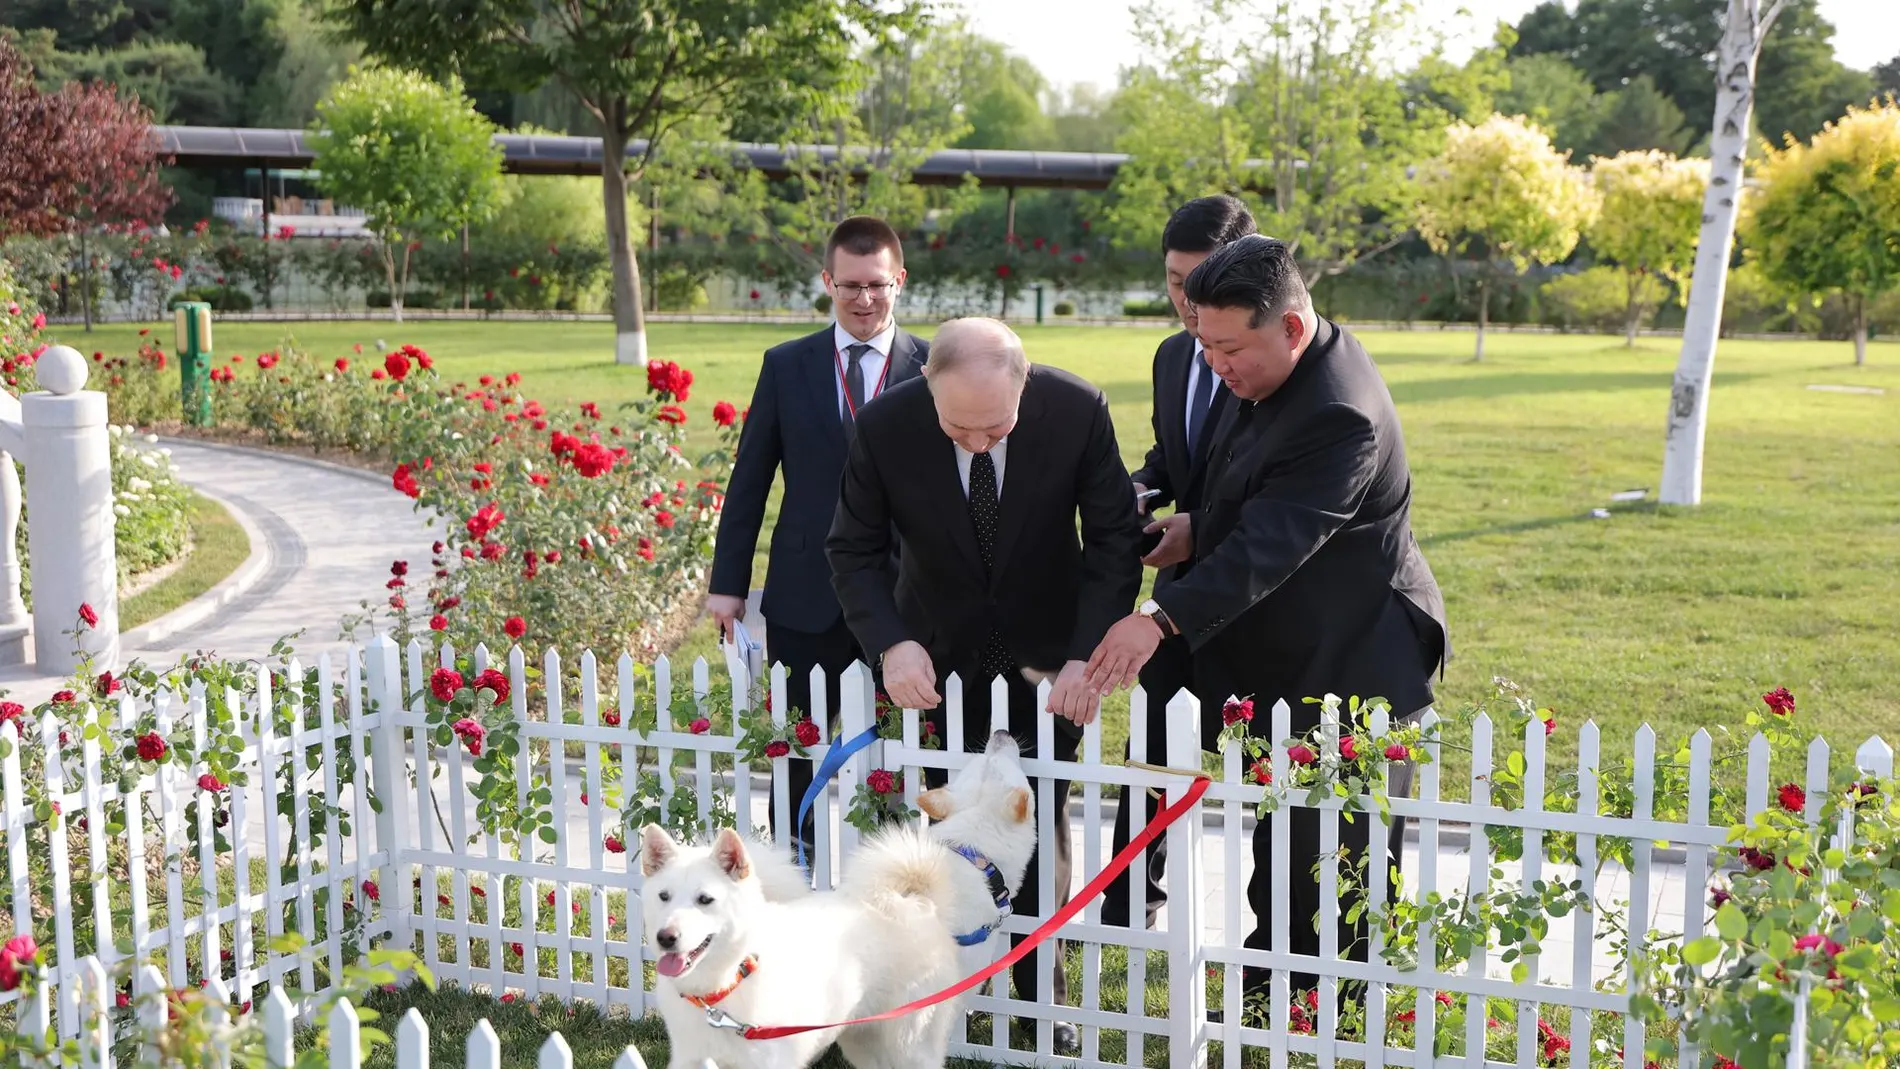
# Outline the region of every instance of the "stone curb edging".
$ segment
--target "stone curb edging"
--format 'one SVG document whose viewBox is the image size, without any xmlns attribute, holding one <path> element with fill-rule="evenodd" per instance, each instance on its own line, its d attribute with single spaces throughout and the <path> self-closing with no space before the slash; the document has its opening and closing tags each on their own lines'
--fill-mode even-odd
<svg viewBox="0 0 1900 1069">
<path fill-rule="evenodd" d="M 208 590 L 170 612 L 124 633 L 119 641 L 121 650 L 137 650 L 156 645 L 189 628 L 194 627 L 256 587 L 267 575 L 275 555 L 268 535 L 246 511 L 229 499 L 196 485 L 187 484 L 192 490 L 222 508 L 244 531 L 251 550 L 245 560 L 231 573 Z"/>
</svg>

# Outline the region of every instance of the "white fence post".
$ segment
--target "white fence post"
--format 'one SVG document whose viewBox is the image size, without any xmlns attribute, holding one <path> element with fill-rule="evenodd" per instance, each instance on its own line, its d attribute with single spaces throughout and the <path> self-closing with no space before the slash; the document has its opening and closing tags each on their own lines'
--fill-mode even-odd
<svg viewBox="0 0 1900 1069">
<path fill-rule="evenodd" d="M 370 758 L 373 787 L 379 804 L 376 820 L 378 851 L 384 855 L 379 878 L 384 927 L 390 942 L 408 949 L 411 943 L 409 914 L 412 895 L 411 867 L 401 861 L 410 827 L 407 792 L 409 777 L 399 718 L 404 705 L 399 650 L 392 639 L 378 632 L 366 650 L 369 695 L 379 718 L 373 733 L 373 747 Z"/>
<path fill-rule="evenodd" d="M 28 533 L 35 599 L 32 616 L 36 667 L 43 675 L 70 675 L 80 663 L 65 634 L 77 625 L 81 604 L 91 605 L 98 618 L 80 637 L 78 645 L 102 666 L 116 669 L 119 650 L 116 560 L 107 397 L 103 392 L 84 390 L 89 363 L 69 346 L 52 346 L 40 356 L 35 367 L 42 389 L 19 399 L 0 393 L 0 450 L 18 457 L 28 470 L 27 503 L 31 518 Z M 25 636 L 12 630 L 25 621 L 19 596 L 19 569 L 11 546 L 19 509 L 18 481 L 7 457 L 0 482 L 0 534 L 6 535 L 6 548 L 0 555 L 0 578 L 8 584 L 0 594 L 0 663 L 21 663 Z"/>
<path fill-rule="evenodd" d="M 1206 952 L 1204 943 L 1203 806 L 1197 802 L 1167 829 L 1168 847 L 1166 860 L 1169 960 L 1169 1013 L 1170 1066 L 1200 1068 L 1207 1064 Z M 1168 766 L 1181 770 L 1201 768 L 1201 753 L 1199 700 L 1183 691 L 1166 708 Z M 1166 791 L 1169 805 L 1185 795 L 1192 781 L 1175 776 Z M 1137 916 L 1141 890 L 1130 895 L 1129 918 Z M 1140 806 L 1137 791 L 1130 790 L 1126 804 Z M 1130 1032 L 1130 1044 L 1140 1042 L 1138 1034 Z M 1130 836 L 1137 830 L 1131 815 Z"/>
</svg>

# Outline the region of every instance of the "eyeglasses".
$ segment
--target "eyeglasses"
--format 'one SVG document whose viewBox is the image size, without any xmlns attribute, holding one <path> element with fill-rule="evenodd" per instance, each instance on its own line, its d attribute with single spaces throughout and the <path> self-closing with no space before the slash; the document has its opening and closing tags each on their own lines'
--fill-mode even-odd
<svg viewBox="0 0 1900 1069">
<path fill-rule="evenodd" d="M 887 281 L 872 283 L 838 282 L 834 281 L 833 285 L 839 297 L 846 300 L 854 300 L 863 295 L 867 294 L 875 300 L 881 299 L 895 291 L 899 285 L 894 281 Z"/>
</svg>

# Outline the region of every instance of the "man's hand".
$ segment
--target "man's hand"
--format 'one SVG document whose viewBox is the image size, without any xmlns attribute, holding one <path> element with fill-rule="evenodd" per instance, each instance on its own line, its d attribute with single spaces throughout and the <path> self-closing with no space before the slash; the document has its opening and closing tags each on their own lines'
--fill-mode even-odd
<svg viewBox="0 0 1900 1069">
<path fill-rule="evenodd" d="M 1089 689 L 1085 679 L 1087 661 L 1071 660 L 1066 662 L 1053 685 L 1046 711 L 1062 716 L 1078 726 L 1085 726 L 1099 716 L 1099 697 Z"/>
<path fill-rule="evenodd" d="M 882 667 L 885 692 L 901 707 L 925 710 L 935 708 L 942 701 L 935 687 L 937 679 L 929 654 L 918 642 L 908 640 L 894 645 L 883 654 Z"/>
<path fill-rule="evenodd" d="M 744 618 L 747 605 L 746 599 L 738 596 L 711 594 L 706 599 L 706 610 L 716 621 L 722 639 L 731 640 L 733 622 Z"/>
<path fill-rule="evenodd" d="M 1169 516 L 1151 523 L 1144 528 L 1144 533 L 1152 533 L 1158 530 L 1163 532 L 1162 539 L 1150 553 L 1142 558 L 1142 564 L 1156 568 L 1167 567 L 1190 559 L 1193 551 L 1193 543 L 1191 527 L 1191 512 L 1177 512 Z"/>
<path fill-rule="evenodd" d="M 1162 639 L 1161 626 L 1157 620 L 1137 614 L 1131 614 L 1110 628 L 1087 663 L 1084 683 L 1098 696 L 1104 696 L 1121 687 L 1135 683 L 1142 668 L 1158 647 Z"/>
<path fill-rule="evenodd" d="M 1137 514 L 1148 515 L 1150 499 L 1146 496 L 1149 488 L 1139 482 L 1133 482 L 1133 487 L 1136 497 Z"/>
</svg>

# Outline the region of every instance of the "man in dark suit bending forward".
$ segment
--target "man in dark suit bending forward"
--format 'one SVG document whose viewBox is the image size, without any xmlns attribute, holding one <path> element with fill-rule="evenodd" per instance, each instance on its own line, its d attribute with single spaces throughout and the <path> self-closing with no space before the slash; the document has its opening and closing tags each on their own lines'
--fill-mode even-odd
<svg viewBox="0 0 1900 1069">
<path fill-rule="evenodd" d="M 995 320 L 967 319 L 947 322 L 934 337 L 923 379 L 896 386 L 860 412 L 859 432 L 848 457 L 827 549 L 846 622 L 865 651 L 881 656 L 886 692 L 904 707 L 926 709 L 943 731 L 941 681 L 954 672 L 964 681 L 965 748 L 980 751 L 990 730 L 992 679 L 1005 679 L 1008 727 L 1033 757 L 1039 716 L 1055 714 L 1055 759 L 1073 759 L 1083 725 L 1095 717 L 1100 704 L 1083 680 L 1085 660 L 1112 623 L 1126 614 L 1140 588 L 1139 523 L 1130 479 L 1120 457 L 1105 397 L 1098 388 L 1065 371 L 1029 364 L 1017 335 Z M 1070 897 L 1070 844 L 1066 781 L 1053 784 L 1055 841 L 1042 841 L 1014 907 L 1018 914 L 1046 916 Z M 1032 954 L 1012 970 L 1018 998 L 1039 999 Z M 1055 903 L 1040 902 L 1039 865 L 1052 854 Z M 1037 709 L 1035 687 L 1045 677 L 1054 681 L 1048 706 Z M 1060 1003 L 1068 994 L 1058 959 L 1053 994 Z M 902 544 L 898 566 L 891 569 L 892 528 Z M 1059 1024 L 1058 1045 L 1073 1045 L 1073 1027 Z"/>
</svg>

